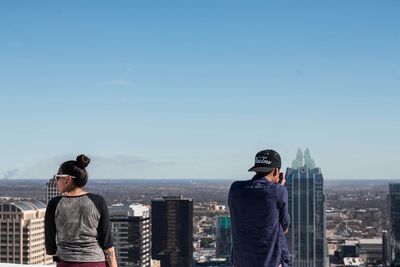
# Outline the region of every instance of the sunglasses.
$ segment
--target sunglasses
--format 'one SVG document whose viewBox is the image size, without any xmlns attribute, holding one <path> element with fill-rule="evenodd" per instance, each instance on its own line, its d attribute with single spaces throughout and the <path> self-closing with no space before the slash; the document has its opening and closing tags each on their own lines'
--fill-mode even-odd
<svg viewBox="0 0 400 267">
<path fill-rule="evenodd" d="M 64 174 L 58 174 L 54 175 L 54 176 L 57 181 L 61 178 L 65 178 L 70 177 L 74 179 L 75 177 L 70 175 Z"/>
</svg>

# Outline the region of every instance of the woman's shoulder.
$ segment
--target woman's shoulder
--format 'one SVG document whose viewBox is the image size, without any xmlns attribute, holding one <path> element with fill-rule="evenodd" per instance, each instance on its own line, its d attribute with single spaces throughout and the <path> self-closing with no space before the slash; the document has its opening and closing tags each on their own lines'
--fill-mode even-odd
<svg viewBox="0 0 400 267">
<path fill-rule="evenodd" d="M 54 214 L 57 208 L 59 203 L 62 198 L 61 196 L 58 196 L 53 198 L 48 202 L 46 210 L 46 214 L 50 214 L 52 213 Z"/>
<path fill-rule="evenodd" d="M 105 203 L 105 201 L 104 197 L 98 194 L 92 193 L 87 193 L 86 196 L 92 200 L 95 204 L 100 204 Z"/>
<path fill-rule="evenodd" d="M 104 210 L 107 210 L 107 204 L 104 198 L 100 195 L 92 193 L 88 193 L 87 196 L 92 202 L 99 212 L 101 214 L 105 213 L 104 212 Z"/>
<path fill-rule="evenodd" d="M 50 200 L 48 203 L 48 206 L 56 206 L 62 198 L 62 196 L 57 196 L 51 199 Z"/>
</svg>

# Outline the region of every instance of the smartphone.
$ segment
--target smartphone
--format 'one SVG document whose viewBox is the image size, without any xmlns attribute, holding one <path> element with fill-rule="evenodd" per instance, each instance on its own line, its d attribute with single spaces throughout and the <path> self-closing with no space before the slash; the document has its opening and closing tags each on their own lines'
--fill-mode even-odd
<svg viewBox="0 0 400 267">
<path fill-rule="evenodd" d="M 279 177 L 278 182 L 280 185 L 282 183 L 284 176 L 283 178 L 283 173 L 281 173 L 283 172 L 279 173 Z"/>
</svg>

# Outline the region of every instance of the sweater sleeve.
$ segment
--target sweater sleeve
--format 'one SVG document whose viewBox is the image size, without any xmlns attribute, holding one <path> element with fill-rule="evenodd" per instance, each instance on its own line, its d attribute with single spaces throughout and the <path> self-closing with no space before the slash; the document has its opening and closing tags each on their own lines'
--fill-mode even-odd
<svg viewBox="0 0 400 267">
<path fill-rule="evenodd" d="M 103 250 L 109 249 L 110 248 L 114 246 L 112 239 L 111 231 L 111 227 L 108 209 L 105 199 L 102 196 L 91 194 L 90 197 L 94 203 L 100 214 L 100 218 L 98 227 L 97 232 L 97 237 L 100 245 Z"/>
<path fill-rule="evenodd" d="M 55 255 L 57 251 L 56 238 L 56 233 L 55 214 L 57 206 L 61 198 L 62 197 L 57 197 L 52 199 L 51 199 L 46 209 L 45 218 L 45 240 L 46 254 L 51 255 Z"/>
<path fill-rule="evenodd" d="M 279 212 L 279 221 L 284 231 L 285 231 L 289 228 L 290 222 L 290 216 L 288 212 L 288 195 L 286 187 L 282 186 L 277 186 L 277 204 Z"/>
</svg>

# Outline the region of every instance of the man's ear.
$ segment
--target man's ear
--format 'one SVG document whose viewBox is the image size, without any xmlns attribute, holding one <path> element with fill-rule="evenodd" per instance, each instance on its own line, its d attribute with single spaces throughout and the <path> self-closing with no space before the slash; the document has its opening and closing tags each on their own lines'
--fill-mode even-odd
<svg viewBox="0 0 400 267">
<path fill-rule="evenodd" d="M 277 174 L 277 169 L 275 168 L 273 172 L 273 176 L 276 176 Z"/>
</svg>

